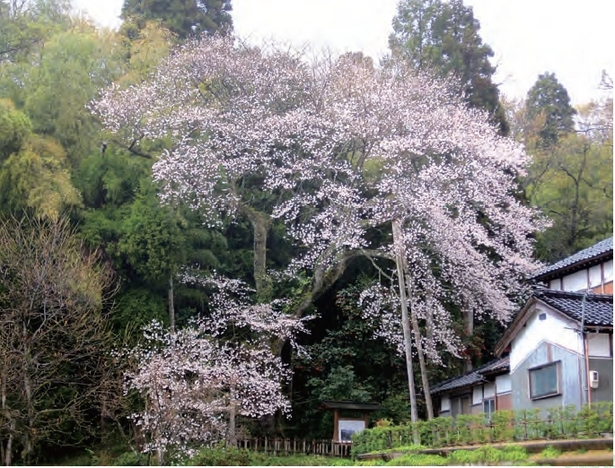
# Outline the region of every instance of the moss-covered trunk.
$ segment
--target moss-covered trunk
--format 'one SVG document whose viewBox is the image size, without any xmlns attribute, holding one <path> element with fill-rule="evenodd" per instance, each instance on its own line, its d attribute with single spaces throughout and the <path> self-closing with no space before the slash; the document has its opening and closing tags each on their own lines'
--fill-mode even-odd
<svg viewBox="0 0 615 468">
<path fill-rule="evenodd" d="M 267 213 L 260 212 L 251 207 L 244 205 L 241 212 L 247 217 L 251 224 L 253 229 L 254 245 L 254 255 L 253 270 L 256 292 L 256 299 L 258 303 L 263 303 L 271 301 L 273 293 L 272 288 L 272 283 L 267 273 L 267 243 L 268 235 L 272 222 L 270 217 Z"/>
</svg>

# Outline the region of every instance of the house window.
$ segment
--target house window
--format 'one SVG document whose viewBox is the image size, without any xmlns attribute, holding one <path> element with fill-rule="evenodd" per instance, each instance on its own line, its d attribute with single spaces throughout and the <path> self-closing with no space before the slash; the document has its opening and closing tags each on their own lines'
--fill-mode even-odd
<svg viewBox="0 0 615 468">
<path fill-rule="evenodd" d="M 559 362 L 556 362 L 545 365 L 529 370 L 530 390 L 530 397 L 533 399 L 545 398 L 559 394 L 559 380 L 558 376 L 559 372 Z"/>
<path fill-rule="evenodd" d="M 494 397 L 489 399 L 485 399 L 483 402 L 483 411 L 485 414 L 485 419 L 490 420 L 491 420 L 493 414 L 495 410 L 495 401 Z"/>
</svg>

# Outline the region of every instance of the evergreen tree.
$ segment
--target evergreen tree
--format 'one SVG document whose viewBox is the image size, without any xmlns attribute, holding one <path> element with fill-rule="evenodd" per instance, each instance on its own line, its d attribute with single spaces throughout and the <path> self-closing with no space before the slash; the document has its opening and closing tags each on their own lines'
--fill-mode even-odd
<svg viewBox="0 0 615 468">
<path fill-rule="evenodd" d="M 389 45 L 393 54 L 409 60 L 418 70 L 429 70 L 443 77 L 453 75 L 459 80 L 461 87 L 460 91 L 470 106 L 483 109 L 492 115 L 491 121 L 498 127 L 501 134 L 508 135 L 509 127 L 499 100 L 499 89 L 492 79 L 496 69 L 488 60 L 494 55 L 490 45 L 484 44 L 480 36 L 480 22 L 474 17 L 472 8 L 464 6 L 462 0 L 453 0 L 446 2 L 439 0 L 400 0 L 396 16 L 393 20 L 393 33 L 389 38 Z"/>
<path fill-rule="evenodd" d="M 232 9 L 230 0 L 124 0 L 121 16 L 124 20 L 132 20 L 139 30 L 143 28 L 148 20 L 160 20 L 163 26 L 171 31 L 181 39 L 204 33 L 226 33 L 232 31 L 232 19 L 229 13 Z"/>
<path fill-rule="evenodd" d="M 541 118 L 540 127 L 538 134 L 539 139 L 538 146 L 547 147 L 557 144 L 561 136 L 571 133 L 574 129 L 574 122 L 573 118 L 577 111 L 571 105 L 568 93 L 564 86 L 558 81 L 554 73 L 547 72 L 540 75 L 532 88 L 528 91 L 526 105 L 526 110 L 528 121 L 534 121 Z"/>
</svg>

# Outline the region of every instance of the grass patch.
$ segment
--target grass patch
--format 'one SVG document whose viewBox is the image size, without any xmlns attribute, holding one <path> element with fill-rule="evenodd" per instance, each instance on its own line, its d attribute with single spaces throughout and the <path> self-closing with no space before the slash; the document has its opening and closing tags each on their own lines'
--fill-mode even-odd
<svg viewBox="0 0 615 468">
<path fill-rule="evenodd" d="M 378 451 L 372 453 L 381 453 L 402 452 L 415 452 L 421 450 L 427 449 L 427 447 L 423 445 L 413 444 L 409 444 L 411 445 L 406 445 L 398 447 L 385 450 Z"/>
<path fill-rule="evenodd" d="M 556 458 L 560 456 L 562 452 L 559 450 L 551 446 L 547 446 L 541 453 L 541 458 L 546 458 L 551 459 Z"/>
<path fill-rule="evenodd" d="M 191 466 L 353 466 L 357 464 L 349 458 L 327 457 L 316 455 L 282 455 L 276 456 L 268 454 L 230 447 L 221 447 L 216 449 L 205 448 L 201 449 L 197 454 L 190 459 L 185 460 L 183 464 Z M 363 466 L 375 466 L 379 463 L 359 463 Z"/>
<path fill-rule="evenodd" d="M 497 449 L 491 446 L 487 445 L 474 450 L 458 450 L 451 453 L 448 458 L 449 464 L 456 465 L 479 464 L 498 464 L 502 462 L 515 462 L 515 464 L 521 464 L 518 462 L 527 462 L 528 458 L 528 454 L 523 447 L 512 445 L 501 449 Z"/>
<path fill-rule="evenodd" d="M 407 454 L 405 455 L 394 459 L 385 464 L 388 466 L 445 466 L 449 464 L 447 458 L 436 455 L 420 454 Z"/>
</svg>

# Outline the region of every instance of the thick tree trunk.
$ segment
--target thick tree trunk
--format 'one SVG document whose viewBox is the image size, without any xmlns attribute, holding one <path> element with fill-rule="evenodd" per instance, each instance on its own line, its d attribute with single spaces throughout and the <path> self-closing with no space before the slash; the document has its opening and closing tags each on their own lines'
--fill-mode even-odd
<svg viewBox="0 0 615 468">
<path fill-rule="evenodd" d="M 267 243 L 268 233 L 271 226 L 271 219 L 268 214 L 257 211 L 251 207 L 244 205 L 241 212 L 248 218 L 251 223 L 253 228 L 254 244 L 254 265 L 253 269 L 256 291 L 257 302 L 262 303 L 269 302 L 272 298 L 272 284 L 267 272 L 266 264 L 267 256 Z"/>
<path fill-rule="evenodd" d="M 394 220 L 392 225 L 396 264 L 397 268 L 402 319 L 402 323 L 408 380 L 411 415 L 411 421 L 414 422 L 418 421 L 418 417 L 416 401 L 416 395 L 414 381 L 412 357 L 412 337 L 406 297 L 406 292 L 403 255 L 404 251 L 401 236 L 401 228 L 399 220 Z M 413 433 L 414 444 L 419 444 L 418 432 L 416 429 Z"/>
<path fill-rule="evenodd" d="M 236 425 L 236 403 L 234 397 L 234 387 L 232 384 L 230 390 L 229 413 L 229 433 L 228 437 L 229 445 L 235 447 L 237 446 Z"/>
<path fill-rule="evenodd" d="M 472 311 L 469 311 L 464 314 L 464 327 L 467 334 L 469 336 L 473 335 L 474 325 L 474 316 Z M 469 356 L 465 358 L 464 366 L 465 372 L 471 371 L 473 367 L 471 358 Z"/>
<path fill-rule="evenodd" d="M 174 300 L 174 285 L 172 273 L 169 278 L 168 295 L 168 308 L 170 324 L 170 329 L 173 333 L 175 330 L 175 323 Z"/>
</svg>

